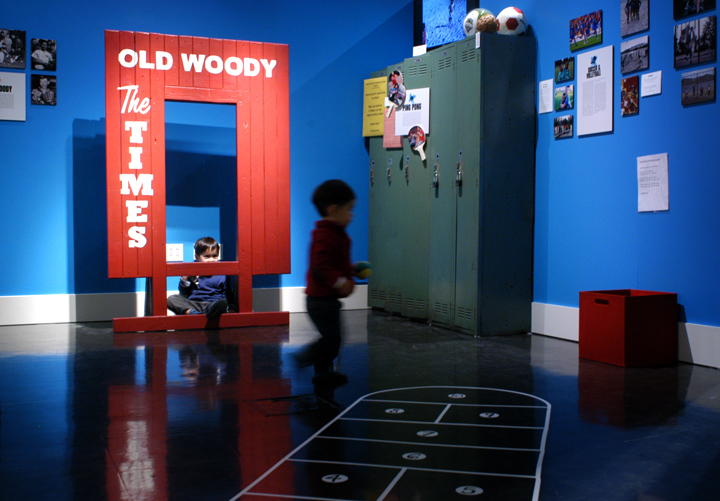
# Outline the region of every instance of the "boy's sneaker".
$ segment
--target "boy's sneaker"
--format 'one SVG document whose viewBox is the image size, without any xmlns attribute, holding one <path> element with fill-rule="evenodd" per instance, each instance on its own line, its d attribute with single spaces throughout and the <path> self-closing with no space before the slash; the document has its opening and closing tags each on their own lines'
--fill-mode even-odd
<svg viewBox="0 0 720 501">
<path fill-rule="evenodd" d="M 339 371 L 333 370 L 328 370 L 326 371 L 316 372 L 312 379 L 312 384 L 331 384 L 340 385 L 344 384 L 348 382 L 348 376 L 343 373 Z"/>
<path fill-rule="evenodd" d="M 213 319 L 219 317 L 223 313 L 227 312 L 228 302 L 226 299 L 221 299 L 214 302 L 208 307 L 206 311 L 206 315 L 208 319 Z"/>
</svg>

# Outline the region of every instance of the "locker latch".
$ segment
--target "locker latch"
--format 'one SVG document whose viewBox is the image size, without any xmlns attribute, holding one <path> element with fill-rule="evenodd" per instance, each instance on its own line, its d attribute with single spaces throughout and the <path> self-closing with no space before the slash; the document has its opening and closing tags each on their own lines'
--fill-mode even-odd
<svg viewBox="0 0 720 501">
<path fill-rule="evenodd" d="M 404 174 L 406 182 L 406 184 L 409 184 L 409 168 L 407 164 L 404 168 Z"/>
<path fill-rule="evenodd" d="M 439 166 L 437 162 L 434 166 L 434 169 L 432 183 L 432 187 L 436 188 L 439 186 L 439 182 L 438 178 L 439 174 Z"/>
<path fill-rule="evenodd" d="M 391 184 L 392 182 L 392 170 L 389 166 L 387 169 L 387 176 L 388 184 Z"/>
<path fill-rule="evenodd" d="M 462 186 L 462 162 L 458 160 L 457 166 L 457 170 L 455 184 L 457 186 Z"/>
<path fill-rule="evenodd" d="M 371 161 L 370 176 L 370 185 L 373 186 L 374 186 L 374 174 L 375 168 L 374 170 L 375 161 L 373 160 Z"/>
</svg>

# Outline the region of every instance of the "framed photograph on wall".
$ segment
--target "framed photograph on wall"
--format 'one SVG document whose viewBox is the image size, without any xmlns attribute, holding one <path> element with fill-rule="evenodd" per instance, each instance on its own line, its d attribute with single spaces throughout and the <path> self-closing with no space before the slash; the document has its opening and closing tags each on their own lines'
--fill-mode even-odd
<svg viewBox="0 0 720 501">
<path fill-rule="evenodd" d="M 26 39 L 25 31 L 20 30 L 0 29 L 0 68 L 26 69 L 25 49 L 26 47 L 25 43 Z"/>
<path fill-rule="evenodd" d="M 621 0 L 621 36 L 625 37 L 649 29 L 649 0 Z"/>
<path fill-rule="evenodd" d="M 623 78 L 621 84 L 621 115 L 624 116 L 631 115 L 639 113 L 639 76 L 636 75 L 628 78 Z"/>
<path fill-rule="evenodd" d="M 31 104 L 38 105 L 57 105 L 57 87 L 55 75 L 31 74 Z"/>
<path fill-rule="evenodd" d="M 683 73 L 681 77 L 681 103 L 683 106 L 713 101 L 715 100 L 715 81 L 716 69 L 713 67 L 690 72 Z"/>
<path fill-rule="evenodd" d="M 602 9 L 588 14 L 584 15 L 570 21 L 570 51 L 579 50 L 602 43 Z"/>
<path fill-rule="evenodd" d="M 554 107 L 555 111 L 569 110 L 574 108 L 574 85 L 566 85 L 555 89 L 554 98 Z"/>
<path fill-rule="evenodd" d="M 626 41 L 621 43 L 621 73 L 625 74 L 641 70 L 648 69 L 649 65 L 649 36 L 643 36 L 638 38 Z"/>
<path fill-rule="evenodd" d="M 716 15 L 706 17 L 675 25 L 674 30 L 674 67 L 679 68 L 687 66 L 715 61 L 717 54 L 717 48 L 716 44 L 717 40 Z"/>
<path fill-rule="evenodd" d="M 574 80 L 575 76 L 574 75 L 574 57 L 571 57 L 556 61 L 555 62 L 555 83 L 558 84 Z"/>
<path fill-rule="evenodd" d="M 573 138 L 573 129 L 574 115 L 565 115 L 567 116 L 554 117 L 554 139 Z"/>
<path fill-rule="evenodd" d="M 33 38 L 31 41 L 31 64 L 33 70 L 55 71 L 57 62 L 57 45 L 55 40 Z"/>
<path fill-rule="evenodd" d="M 716 8 L 716 0 L 673 0 L 673 11 L 674 19 L 677 20 L 690 16 L 710 11 Z"/>
</svg>

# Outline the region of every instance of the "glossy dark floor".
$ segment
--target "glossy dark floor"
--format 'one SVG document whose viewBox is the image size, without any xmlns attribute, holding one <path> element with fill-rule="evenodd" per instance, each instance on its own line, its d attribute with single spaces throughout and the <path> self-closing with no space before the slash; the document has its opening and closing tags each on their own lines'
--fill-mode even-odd
<svg viewBox="0 0 720 501">
<path fill-rule="evenodd" d="M 333 433 L 357 434 L 359 425 L 333 425 L 312 441 L 307 441 L 364 395 L 394 388 L 434 387 L 498 389 L 531 395 L 552 405 L 541 476 L 539 500 L 718 500 L 720 483 L 720 370 L 682 364 L 672 367 L 628 369 L 578 359 L 578 344 L 540 336 L 476 338 L 378 313 L 359 311 L 345 313 L 348 334 L 339 362 L 351 381 L 340 388 L 314 388 L 310 369 L 294 369 L 291 354 L 315 335 L 305 315 L 291 314 L 291 326 L 216 331 L 113 335 L 109 324 L 15 326 L 0 328 L 0 500 L 231 500 L 298 448 L 300 462 L 282 462 L 264 481 L 267 489 L 292 493 L 289 497 L 279 498 L 245 494 L 242 499 L 328 499 L 311 457 L 318 451 L 326 456 L 336 455 Z M 385 441 L 372 447 L 360 442 L 342 453 L 355 459 L 333 473 L 365 480 L 345 485 L 342 499 L 447 500 L 435 475 L 414 471 L 383 492 L 379 479 L 395 474 L 371 465 L 404 436 L 415 436 L 413 425 L 404 420 L 380 431 Z M 500 462 L 485 465 L 474 447 L 460 447 L 434 467 L 456 471 L 464 465 L 500 470 Z M 517 494 L 522 478 L 503 491 L 492 492 L 496 478 L 487 476 L 482 494 L 469 488 L 458 496 L 473 499 L 526 499 Z M 537 445 L 537 433 L 521 429 L 508 440 L 520 440 L 524 434 Z M 372 408 L 354 407 L 355 416 L 373 416 Z M 538 459 L 533 445 L 528 464 Z M 439 397 L 424 393 L 414 400 Z M 473 440 L 472 432 L 457 438 Z"/>
</svg>

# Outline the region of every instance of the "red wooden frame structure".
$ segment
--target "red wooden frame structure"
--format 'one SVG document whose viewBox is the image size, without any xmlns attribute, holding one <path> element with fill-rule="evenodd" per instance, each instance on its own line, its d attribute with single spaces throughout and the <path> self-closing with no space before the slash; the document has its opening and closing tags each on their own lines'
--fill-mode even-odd
<svg viewBox="0 0 720 501">
<path fill-rule="evenodd" d="M 152 278 L 152 316 L 114 319 L 115 332 L 289 324 L 289 312 L 252 312 L 252 275 L 290 273 L 289 71 L 288 45 L 108 30 L 105 34 L 106 78 L 107 211 L 108 215 L 108 272 L 110 278 Z M 166 263 L 165 122 L 165 100 L 235 104 L 237 120 L 237 260 L 214 263 Z M 238 275 L 239 313 L 221 315 L 219 319 L 207 320 L 204 315 L 167 316 L 167 276 Z"/>
</svg>

